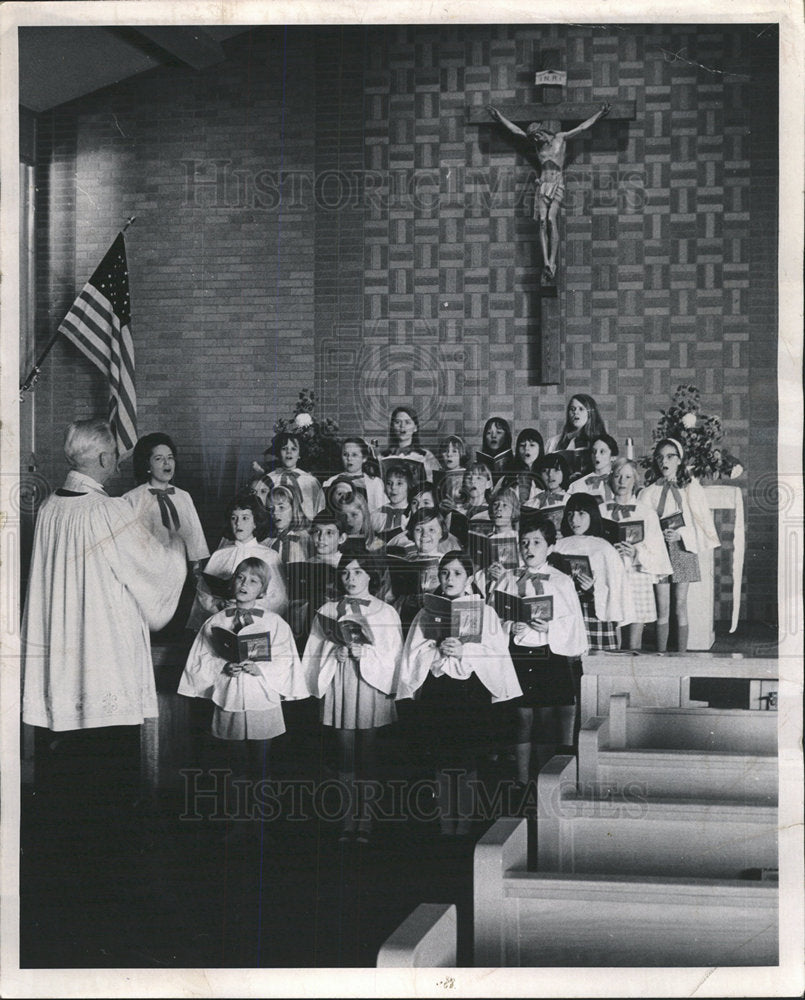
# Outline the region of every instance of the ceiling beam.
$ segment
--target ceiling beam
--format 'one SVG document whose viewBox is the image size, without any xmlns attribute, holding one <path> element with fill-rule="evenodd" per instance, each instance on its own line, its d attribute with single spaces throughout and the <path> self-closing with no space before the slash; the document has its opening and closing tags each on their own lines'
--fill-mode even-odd
<svg viewBox="0 0 805 1000">
<path fill-rule="evenodd" d="M 220 44 L 204 32 L 202 27 L 158 26 L 137 26 L 136 31 L 181 62 L 198 70 L 217 64 L 226 58 L 224 51 Z"/>
</svg>

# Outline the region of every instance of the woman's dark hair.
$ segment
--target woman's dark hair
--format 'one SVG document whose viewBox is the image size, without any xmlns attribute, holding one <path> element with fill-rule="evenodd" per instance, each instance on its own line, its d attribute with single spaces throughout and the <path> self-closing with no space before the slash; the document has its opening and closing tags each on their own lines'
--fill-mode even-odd
<svg viewBox="0 0 805 1000">
<path fill-rule="evenodd" d="M 408 415 L 415 425 L 415 429 L 412 435 L 411 448 L 422 448 L 420 441 L 419 432 L 420 422 L 415 410 L 409 406 L 402 405 L 395 408 L 390 416 L 389 431 L 388 437 L 390 449 L 396 449 L 399 445 L 399 440 L 393 428 L 394 420 L 399 413 L 404 412 Z"/>
<path fill-rule="evenodd" d="M 381 583 L 383 568 L 377 556 L 372 552 L 368 551 L 362 541 L 354 538 L 347 540 L 341 548 L 341 555 L 337 568 L 339 592 L 343 593 L 343 586 L 341 582 L 340 575 L 351 562 L 356 561 L 369 576 L 369 587 L 370 593 L 375 594 Z"/>
<path fill-rule="evenodd" d="M 498 426 L 504 433 L 503 441 L 495 454 L 511 449 L 512 445 L 512 437 L 511 428 L 509 422 L 503 418 L 495 416 L 488 419 L 485 424 L 482 432 L 481 445 L 482 450 L 486 450 L 486 436 L 489 429 L 493 426 Z"/>
<path fill-rule="evenodd" d="M 441 526 L 442 536 L 442 540 L 447 539 L 448 533 L 444 519 L 437 508 L 420 508 L 411 517 L 405 529 L 409 538 L 413 541 L 414 537 L 414 529 L 422 523 L 426 523 L 432 520 L 437 520 Z"/>
<path fill-rule="evenodd" d="M 165 445 L 170 448 L 175 462 L 177 458 L 177 451 L 174 443 L 169 435 L 160 432 L 156 432 L 144 436 L 138 440 L 134 448 L 132 457 L 133 463 L 133 470 L 135 481 L 139 484 L 147 482 L 150 477 L 149 463 L 153 450 L 160 445 Z"/>
<path fill-rule="evenodd" d="M 569 521 L 569 515 L 574 511 L 582 511 L 588 514 L 590 518 L 590 525 L 585 534 L 590 536 L 603 537 L 603 530 L 598 498 L 586 493 L 578 492 L 570 495 L 567 500 L 561 524 L 561 533 L 563 537 L 573 536 Z"/>
<path fill-rule="evenodd" d="M 525 428 L 519 432 L 516 440 L 515 453 L 515 458 L 518 463 L 522 464 L 519 454 L 519 449 L 522 443 L 527 442 L 533 442 L 539 445 L 540 452 L 538 458 L 531 465 L 532 470 L 536 462 L 540 460 L 544 455 L 544 441 L 542 436 L 539 431 L 533 428 Z"/>
<path fill-rule="evenodd" d="M 563 455 L 552 453 L 543 456 L 534 464 L 534 472 L 539 475 L 543 479 L 545 479 L 545 473 L 549 470 L 558 469 L 562 474 L 562 489 L 566 491 L 569 481 L 570 473 L 568 464 Z"/>
<path fill-rule="evenodd" d="M 663 438 L 655 443 L 652 453 L 652 462 L 647 477 L 647 483 L 658 482 L 662 482 L 663 478 L 662 473 L 658 465 L 657 459 L 661 448 L 669 445 L 675 449 L 679 455 L 678 443 L 669 438 Z M 680 463 L 677 471 L 676 482 L 677 486 L 682 487 L 687 485 L 691 482 L 692 476 L 687 466 L 684 456 L 681 456 Z"/>
<path fill-rule="evenodd" d="M 574 393 L 569 399 L 566 409 L 566 421 L 560 438 L 555 450 L 562 450 L 566 448 L 573 442 L 579 447 L 586 448 L 590 447 L 592 440 L 607 431 L 595 401 L 591 396 L 581 393 Z M 570 405 L 575 399 L 587 410 L 588 416 L 587 422 L 578 432 L 574 429 L 569 416 Z"/>
<path fill-rule="evenodd" d="M 590 444 L 591 448 L 596 441 L 601 441 L 608 447 L 613 458 L 619 455 L 619 448 L 617 443 L 611 435 L 602 432 L 602 433 L 597 434 L 591 439 Z"/>
<path fill-rule="evenodd" d="M 556 543 L 557 535 L 556 526 L 550 518 L 536 514 L 531 515 L 521 518 L 518 530 L 518 539 L 521 540 L 526 534 L 536 531 L 540 532 L 548 545 L 552 546 Z"/>
<path fill-rule="evenodd" d="M 267 536 L 269 529 L 269 514 L 266 508 L 256 495 L 244 492 L 237 495 L 228 505 L 225 513 L 224 528 L 222 532 L 223 536 L 231 540 L 234 538 L 231 527 L 231 517 L 235 510 L 248 510 L 252 512 L 255 525 L 254 537 L 260 542 Z"/>
</svg>

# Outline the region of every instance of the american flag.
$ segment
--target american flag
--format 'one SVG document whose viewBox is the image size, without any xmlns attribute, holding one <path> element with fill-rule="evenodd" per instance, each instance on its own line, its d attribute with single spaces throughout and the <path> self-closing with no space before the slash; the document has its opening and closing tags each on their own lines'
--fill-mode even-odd
<svg viewBox="0 0 805 1000">
<path fill-rule="evenodd" d="M 109 380 L 109 409 L 108 418 L 114 432 L 120 454 L 124 455 L 132 450 L 137 439 L 137 425 L 134 351 L 130 328 L 130 299 L 125 244 L 122 231 L 75 300 L 58 329 L 96 365 Z"/>
</svg>

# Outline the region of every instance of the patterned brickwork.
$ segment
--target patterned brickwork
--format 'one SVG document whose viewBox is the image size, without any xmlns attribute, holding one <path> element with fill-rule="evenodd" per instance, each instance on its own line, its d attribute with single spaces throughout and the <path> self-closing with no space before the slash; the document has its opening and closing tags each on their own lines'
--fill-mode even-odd
<svg viewBox="0 0 805 1000">
<path fill-rule="evenodd" d="M 346 433 L 363 432 L 385 444 L 388 412 L 400 402 L 419 410 L 427 445 L 457 430 L 475 447 L 485 417 L 495 413 L 553 435 L 572 392 L 591 392 L 616 438 L 633 437 L 638 455 L 650 447 L 652 427 L 679 381 L 698 384 L 706 411 L 723 417 L 726 443 L 746 465 L 750 596 L 765 621 L 774 611 L 767 578 L 774 573 L 775 510 L 753 500 L 754 485 L 774 475 L 776 326 L 776 227 L 776 37 L 753 26 L 420 26 L 337 29 L 258 29 L 225 43 L 228 61 L 199 73 L 173 66 L 147 73 L 53 112 L 39 122 L 38 336 L 43 342 L 127 215 L 139 216 L 129 240 L 142 431 L 168 428 L 182 447 L 181 482 L 195 490 L 214 536 L 222 503 L 303 386 L 313 386 Z M 467 125 L 467 107 L 533 101 L 533 71 L 549 56 L 568 69 L 568 101 L 633 100 L 636 120 L 603 122 L 573 142 L 567 167 L 559 298 L 563 326 L 559 384 L 532 386 L 536 327 L 537 229 L 532 217 L 536 170 L 499 129 Z M 84 415 L 103 406 L 102 385 L 68 344 L 53 354 L 54 377 L 37 390 L 38 453 L 58 479 L 61 426 L 67 414 Z M 717 616 L 727 617 L 723 595 L 718 595 Z"/>
</svg>

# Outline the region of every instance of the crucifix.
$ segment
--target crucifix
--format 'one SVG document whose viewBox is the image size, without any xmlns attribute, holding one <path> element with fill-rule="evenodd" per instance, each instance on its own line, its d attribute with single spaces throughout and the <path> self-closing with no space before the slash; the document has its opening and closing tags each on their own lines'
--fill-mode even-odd
<svg viewBox="0 0 805 1000">
<path fill-rule="evenodd" d="M 567 140 L 590 128 L 605 115 L 612 121 L 626 121 L 635 119 L 635 101 L 614 101 L 610 104 L 561 101 L 561 91 L 566 81 L 566 72 L 547 70 L 536 74 L 535 82 L 540 89 L 539 103 L 531 105 L 472 106 L 468 110 L 468 123 L 478 125 L 498 124 L 518 140 L 525 155 L 538 161 L 540 174 L 535 196 L 533 218 L 539 225 L 542 262 L 537 287 L 538 300 L 536 344 L 532 341 L 529 364 L 529 384 L 552 384 L 560 381 L 561 316 L 557 296 L 558 253 L 560 242 L 559 215 L 564 193 L 564 174 Z M 559 53 L 550 53 L 551 61 L 558 61 Z"/>
</svg>

